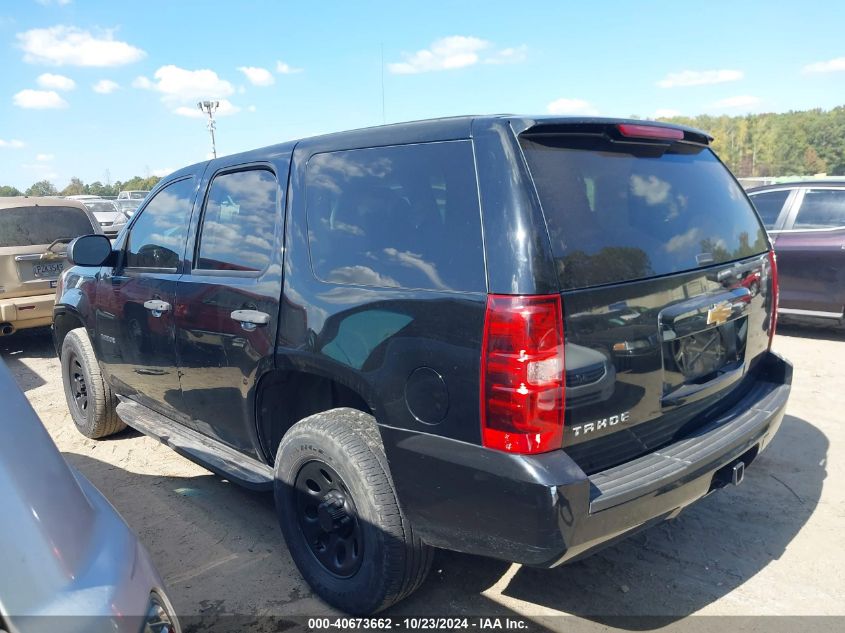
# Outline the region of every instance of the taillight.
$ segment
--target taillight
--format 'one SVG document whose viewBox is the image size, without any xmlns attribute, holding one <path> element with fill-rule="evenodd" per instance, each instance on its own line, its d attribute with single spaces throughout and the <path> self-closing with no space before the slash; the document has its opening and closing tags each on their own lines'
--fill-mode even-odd
<svg viewBox="0 0 845 633">
<path fill-rule="evenodd" d="M 774 250 L 770 250 L 768 254 L 770 267 L 771 293 L 770 307 L 771 311 L 769 319 L 769 349 L 771 349 L 773 338 L 775 334 L 777 322 L 777 317 L 779 298 L 778 275 L 776 255 Z"/>
<path fill-rule="evenodd" d="M 683 130 L 675 128 L 640 124 L 618 124 L 616 127 L 621 135 L 626 137 L 668 140 L 681 140 L 685 137 Z"/>
<path fill-rule="evenodd" d="M 481 408 L 482 441 L 484 446 L 515 453 L 541 453 L 561 448 L 563 441 L 565 385 L 563 315 L 560 295 L 526 296 L 488 295 L 482 347 L 481 372 Z"/>
</svg>

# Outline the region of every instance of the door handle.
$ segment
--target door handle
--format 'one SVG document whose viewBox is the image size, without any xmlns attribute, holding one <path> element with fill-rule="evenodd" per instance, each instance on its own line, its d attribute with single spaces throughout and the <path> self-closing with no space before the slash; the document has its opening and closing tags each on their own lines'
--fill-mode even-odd
<svg viewBox="0 0 845 633">
<path fill-rule="evenodd" d="M 243 329 L 247 331 L 255 330 L 258 325 L 267 325 L 270 320 L 269 314 L 256 310 L 242 309 L 244 310 L 234 310 L 230 315 L 233 320 L 238 321 Z"/>
<path fill-rule="evenodd" d="M 146 301 L 143 305 L 145 309 L 151 311 L 152 315 L 157 318 L 162 316 L 162 314 L 170 310 L 172 305 L 164 301 L 156 299 Z"/>
</svg>

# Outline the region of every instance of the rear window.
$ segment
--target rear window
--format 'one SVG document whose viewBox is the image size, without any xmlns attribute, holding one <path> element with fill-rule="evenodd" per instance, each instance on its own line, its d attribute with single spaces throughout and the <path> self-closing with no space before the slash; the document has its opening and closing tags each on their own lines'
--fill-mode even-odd
<svg viewBox="0 0 845 633">
<path fill-rule="evenodd" d="M 664 151 L 665 145 L 615 143 L 603 137 L 547 135 L 520 138 L 547 222 L 562 288 L 569 289 L 640 279 L 699 268 L 764 252 L 769 248 L 765 232 L 740 187 L 708 148 L 678 143 Z"/>
<path fill-rule="evenodd" d="M 307 221 L 313 271 L 320 280 L 341 284 L 453 291 L 486 291 L 479 205 L 471 141 L 451 141 L 433 143 L 332 152 L 314 155 L 308 162 L 305 179 Z"/>
<path fill-rule="evenodd" d="M 48 245 L 61 238 L 72 238 L 96 232 L 85 212 L 77 208 L 54 206 L 29 206 L 10 209 L 0 210 L 0 247 L 42 245 Z"/>
</svg>

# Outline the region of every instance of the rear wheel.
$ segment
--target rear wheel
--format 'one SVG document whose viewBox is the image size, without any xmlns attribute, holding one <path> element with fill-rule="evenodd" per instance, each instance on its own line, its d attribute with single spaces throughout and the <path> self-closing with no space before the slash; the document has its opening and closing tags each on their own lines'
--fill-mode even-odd
<svg viewBox="0 0 845 633">
<path fill-rule="evenodd" d="M 345 612 L 361 615 L 377 612 L 405 598 L 421 585 L 430 568 L 433 550 L 416 537 L 399 507 L 375 421 L 371 416 L 352 409 L 334 409 L 305 419 L 293 426 L 283 438 L 278 450 L 275 468 L 275 497 L 281 527 L 293 559 L 305 579 L 322 599 Z"/>
<path fill-rule="evenodd" d="M 63 384 L 68 407 L 72 418 L 78 430 L 87 437 L 94 439 L 102 438 L 123 430 L 126 426 L 116 414 L 117 399 L 103 378 L 89 338 L 84 328 L 77 328 L 69 332 L 64 339 L 61 350 L 61 365 Z"/>
</svg>

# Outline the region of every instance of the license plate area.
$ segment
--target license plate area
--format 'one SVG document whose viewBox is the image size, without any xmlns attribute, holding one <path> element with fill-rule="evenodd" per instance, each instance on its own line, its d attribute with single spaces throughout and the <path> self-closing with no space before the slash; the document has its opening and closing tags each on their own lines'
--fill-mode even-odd
<svg viewBox="0 0 845 633">
<path fill-rule="evenodd" d="M 38 260 L 36 261 L 22 261 L 18 262 L 19 273 L 22 281 L 45 281 L 58 279 L 64 269 L 65 261 L 50 261 Z"/>
<path fill-rule="evenodd" d="M 747 316 L 735 320 L 668 341 L 663 343 L 664 380 L 666 384 L 663 391 L 682 384 L 701 384 L 717 377 L 719 373 L 732 370 L 743 363 L 747 336 Z"/>
</svg>

